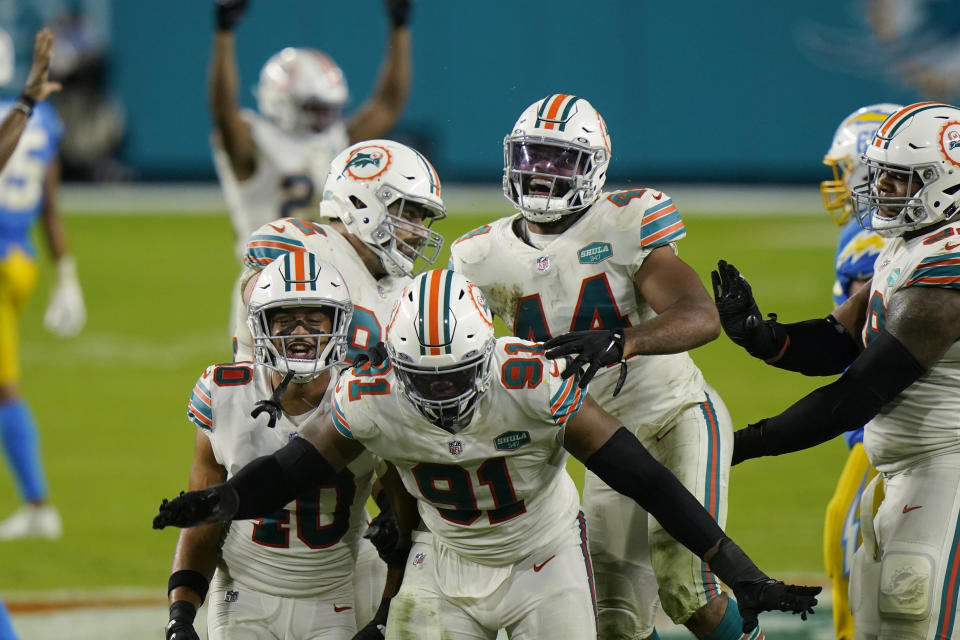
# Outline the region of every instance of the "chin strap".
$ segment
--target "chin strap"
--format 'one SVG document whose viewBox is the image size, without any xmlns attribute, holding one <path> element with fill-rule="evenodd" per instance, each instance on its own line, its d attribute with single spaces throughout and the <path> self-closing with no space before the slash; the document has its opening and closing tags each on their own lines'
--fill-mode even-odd
<svg viewBox="0 0 960 640">
<path fill-rule="evenodd" d="M 293 371 L 289 371 L 284 377 L 280 384 L 276 387 L 270 398 L 266 400 L 261 400 L 257 402 L 255 407 L 251 413 L 251 417 L 256 418 L 263 412 L 267 412 L 269 415 L 268 428 L 274 428 L 277 421 L 280 417 L 282 410 L 280 403 L 280 399 L 283 393 L 295 374 Z"/>
</svg>

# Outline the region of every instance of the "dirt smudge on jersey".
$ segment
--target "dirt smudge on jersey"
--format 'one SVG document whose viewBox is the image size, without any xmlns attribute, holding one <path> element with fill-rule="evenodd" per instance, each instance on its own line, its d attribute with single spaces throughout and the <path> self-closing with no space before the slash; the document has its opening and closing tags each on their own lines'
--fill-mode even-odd
<svg viewBox="0 0 960 640">
<path fill-rule="evenodd" d="M 523 293 L 519 285 L 492 284 L 481 288 L 489 306 L 494 314 L 498 316 L 509 324 L 513 318 L 518 300 L 522 297 Z"/>
</svg>

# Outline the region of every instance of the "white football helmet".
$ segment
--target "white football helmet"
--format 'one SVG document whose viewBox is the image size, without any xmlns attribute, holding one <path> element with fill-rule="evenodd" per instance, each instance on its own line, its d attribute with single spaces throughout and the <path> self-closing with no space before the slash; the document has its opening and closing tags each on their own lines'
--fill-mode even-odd
<svg viewBox="0 0 960 640">
<path fill-rule="evenodd" d="M 5 86 L 11 82 L 13 78 L 15 70 L 15 53 L 13 41 L 10 35 L 6 30 L 0 29 L 0 86 Z"/>
<path fill-rule="evenodd" d="M 598 198 L 604 185 L 611 154 L 611 141 L 603 117 L 584 99 L 566 94 L 555 94 L 534 103 L 524 111 L 504 140 L 503 192 L 528 220 L 539 223 L 553 222 L 568 214 L 583 210 Z"/>
<path fill-rule="evenodd" d="M 838 225 L 843 225 L 849 220 L 853 212 L 851 192 L 854 187 L 865 182 L 867 177 L 867 168 L 860 161 L 860 156 L 866 149 L 880 125 L 886 118 L 904 107 L 891 103 L 882 103 L 862 107 L 845 117 L 838 127 L 833 137 L 831 145 L 822 162 L 832 170 L 833 179 L 820 182 L 820 189 L 825 208 Z"/>
<path fill-rule="evenodd" d="M 428 421 L 452 433 L 460 431 L 470 423 L 476 403 L 489 387 L 493 347 L 495 343 L 492 315 L 479 288 L 457 273 L 447 270 L 431 270 L 418 275 L 403 291 L 387 328 L 386 347 L 397 376 L 400 391 Z"/>
<path fill-rule="evenodd" d="M 292 132 L 317 132 L 322 131 L 341 118 L 349 96 L 345 78 L 340 68 L 329 56 L 315 49 L 288 47 L 270 57 L 261 70 L 256 92 L 259 111 L 282 129 Z"/>
<path fill-rule="evenodd" d="M 429 265 L 435 261 L 443 245 L 443 236 L 429 228 L 434 222 L 445 217 L 439 178 L 434 168 L 424 156 L 412 148 L 390 140 L 370 140 L 355 144 L 337 155 L 331 163 L 320 208 L 321 215 L 340 219 L 350 233 L 358 237 L 378 255 L 387 273 L 393 276 L 413 276 L 415 260 L 422 259 Z"/>
<path fill-rule="evenodd" d="M 886 118 L 861 158 L 868 171 L 867 181 L 852 190 L 860 225 L 886 237 L 893 237 L 938 223 L 956 215 L 960 201 L 960 108 L 943 103 L 923 102 L 907 106 Z M 888 184 L 898 180 L 906 185 L 904 195 L 883 195 L 889 192 Z"/>
<path fill-rule="evenodd" d="M 254 343 L 255 362 L 281 374 L 294 373 L 293 381 L 297 383 L 309 382 L 329 368 L 344 361 L 348 345 L 348 328 L 352 318 L 353 308 L 347 287 L 340 274 L 333 265 L 308 252 L 291 252 L 280 256 L 265 267 L 259 274 L 248 304 L 248 324 Z M 272 320 L 285 310 L 302 307 L 320 309 L 329 318 L 329 328 L 309 326 L 301 319 L 293 318 L 275 334 L 271 329 Z M 297 328 L 303 328 L 306 332 L 297 332 Z"/>
</svg>

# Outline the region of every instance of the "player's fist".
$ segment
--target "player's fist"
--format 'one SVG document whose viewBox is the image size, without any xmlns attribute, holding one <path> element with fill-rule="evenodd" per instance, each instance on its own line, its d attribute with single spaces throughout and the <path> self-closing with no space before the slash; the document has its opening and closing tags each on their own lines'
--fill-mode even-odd
<svg viewBox="0 0 960 640">
<path fill-rule="evenodd" d="M 218 30 L 225 31 L 232 31 L 246 11 L 249 0 L 215 0 L 215 17 Z"/>
<path fill-rule="evenodd" d="M 198 491 L 183 492 L 172 500 L 163 500 L 153 521 L 153 529 L 162 529 L 167 526 L 173 526 L 185 528 L 207 523 L 230 520 L 237 511 L 239 504 L 239 498 L 235 490 L 227 483 L 219 483 Z"/>
<path fill-rule="evenodd" d="M 397 28 L 408 25 L 410 11 L 414 0 L 384 0 L 386 8 L 392 27 Z"/>
<path fill-rule="evenodd" d="M 753 296 L 751 286 L 733 265 L 720 259 L 717 269 L 711 272 L 711 277 L 716 305 L 724 331 L 732 341 L 745 349 L 753 356 L 764 360 L 777 356 L 786 339 L 785 333 L 777 331 L 776 314 L 770 314 L 771 320 L 764 321 Z"/>
<path fill-rule="evenodd" d="M 808 613 L 813 614 L 817 600 L 815 596 L 820 593 L 822 587 L 814 586 L 787 585 L 778 580 L 768 579 L 747 583 L 739 583 L 732 586 L 743 621 L 742 632 L 747 634 L 758 626 L 757 615 L 762 612 L 776 610 L 799 614 L 804 621 Z"/>
<path fill-rule="evenodd" d="M 47 329 L 59 337 L 71 337 L 79 333 L 86 321 L 86 311 L 81 288 L 76 273 L 75 261 L 69 257 L 63 257 L 58 262 L 56 267 L 57 273 L 56 283 L 52 289 L 50 299 L 44 315 L 44 324 Z"/>
</svg>

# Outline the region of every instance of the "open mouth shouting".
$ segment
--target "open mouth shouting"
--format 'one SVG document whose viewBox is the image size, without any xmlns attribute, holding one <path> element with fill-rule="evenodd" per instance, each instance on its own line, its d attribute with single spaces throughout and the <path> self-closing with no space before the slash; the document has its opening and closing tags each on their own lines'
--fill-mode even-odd
<svg viewBox="0 0 960 640">
<path fill-rule="evenodd" d="M 570 181 L 562 178 L 556 177 L 529 176 L 526 180 L 526 194 L 530 196 L 549 197 L 561 197 L 566 194 L 570 187 Z"/>
<path fill-rule="evenodd" d="M 285 344 L 284 354 L 288 358 L 305 360 L 314 359 L 317 353 L 315 344 L 316 338 L 299 338 L 289 339 L 284 340 Z"/>
</svg>

